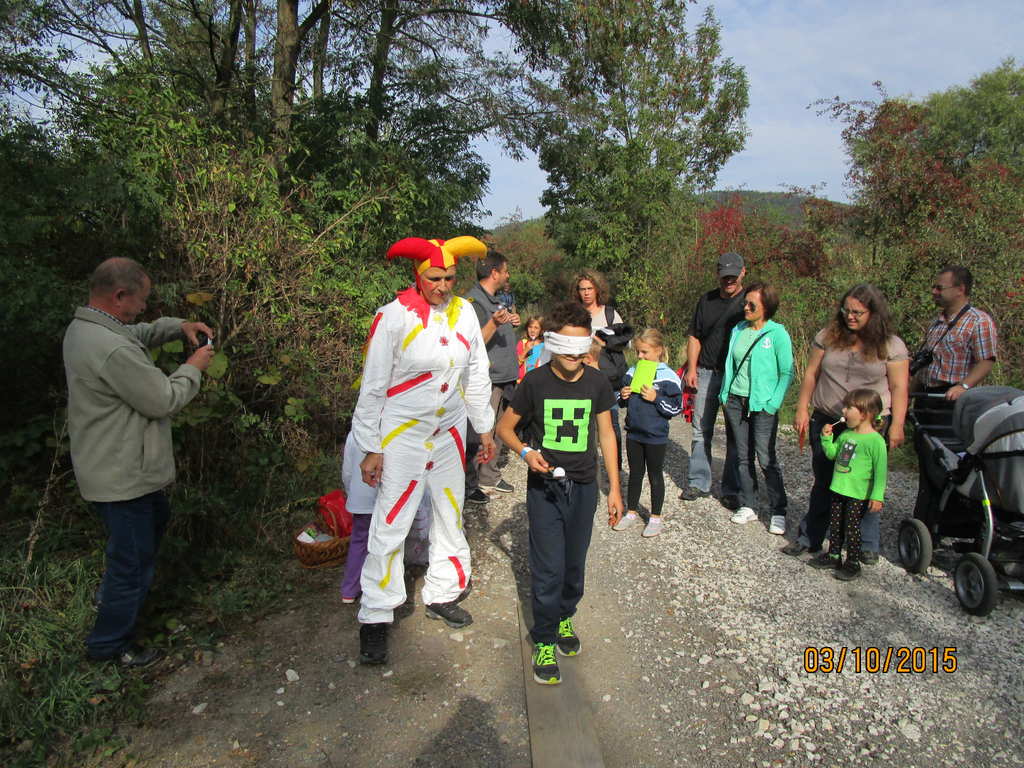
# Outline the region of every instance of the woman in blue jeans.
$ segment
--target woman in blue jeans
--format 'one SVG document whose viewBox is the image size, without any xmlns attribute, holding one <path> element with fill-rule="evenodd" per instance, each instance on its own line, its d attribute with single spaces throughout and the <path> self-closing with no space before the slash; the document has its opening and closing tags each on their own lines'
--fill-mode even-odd
<svg viewBox="0 0 1024 768">
<path fill-rule="evenodd" d="M 909 384 L 909 354 L 906 345 L 893 331 L 893 325 L 884 295 L 872 284 L 859 284 L 849 289 L 841 298 L 829 325 L 816 333 L 797 402 L 794 426 L 799 436 L 811 445 L 813 481 L 807 512 L 800 524 L 798 539 L 781 551 L 793 556 L 820 550 L 829 526 L 829 491 L 834 463 L 825 456 L 820 443 L 822 426 L 839 421 L 844 397 L 853 389 L 866 388 L 876 392 L 883 402 L 883 433 L 891 451 L 903 443 Z M 861 521 L 862 548 L 861 561 L 867 564 L 876 564 L 880 547 L 880 523 L 878 513 L 867 513 Z M 842 431 L 840 424 L 834 434 Z"/>
<path fill-rule="evenodd" d="M 748 286 L 744 307 L 744 319 L 731 333 L 720 395 L 729 427 L 728 438 L 734 441 L 739 464 L 740 506 L 730 519 L 733 523 L 744 524 L 758 518 L 755 508 L 757 495 L 753 461 L 755 456 L 762 469 L 768 495 L 770 519 L 769 533 L 783 534 L 785 530 L 787 499 L 776 453 L 778 412 L 793 375 L 792 341 L 783 326 L 771 319 L 779 308 L 778 292 L 763 282 Z"/>
</svg>

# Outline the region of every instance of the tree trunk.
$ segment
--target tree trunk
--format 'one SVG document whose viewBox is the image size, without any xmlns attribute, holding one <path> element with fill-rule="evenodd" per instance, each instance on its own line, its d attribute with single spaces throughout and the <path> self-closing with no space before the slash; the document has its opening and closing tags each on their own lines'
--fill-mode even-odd
<svg viewBox="0 0 1024 768">
<path fill-rule="evenodd" d="M 256 46 L 257 24 L 257 9 L 256 0 L 244 0 L 245 14 L 245 32 L 244 77 L 244 87 L 243 100 L 246 105 L 251 122 L 256 120 Z"/>
<path fill-rule="evenodd" d="M 216 64 L 214 89 L 211 101 L 211 113 L 216 118 L 221 116 L 226 106 L 228 93 L 233 77 L 237 55 L 242 16 L 242 0 L 231 0 L 230 5 L 227 37 L 224 42 L 220 57 Z"/>
<path fill-rule="evenodd" d="M 324 95 L 324 73 L 326 69 L 327 52 L 330 34 L 330 20 L 331 0 L 328 0 L 326 10 L 318 26 L 318 32 L 313 57 L 313 96 L 314 100 L 322 99 Z"/>
<path fill-rule="evenodd" d="M 329 0 L 320 0 L 300 26 L 298 19 L 298 0 L 277 0 L 278 17 L 274 56 L 274 68 L 271 92 L 275 144 L 279 155 L 284 151 L 288 141 L 293 113 L 297 66 L 303 40 L 312 28 L 323 16 L 329 4 Z"/>
<path fill-rule="evenodd" d="M 300 47 L 298 16 L 298 0 L 277 0 L 277 29 L 274 52 L 271 97 L 274 136 L 279 152 L 283 149 L 290 133 L 295 86 L 295 78 Z"/>
<path fill-rule="evenodd" d="M 368 99 L 371 115 L 371 122 L 367 129 L 368 137 L 375 141 L 379 138 L 380 127 L 384 117 L 384 79 L 386 74 L 390 48 L 394 38 L 395 23 L 398 13 L 398 0 L 386 0 L 381 13 L 381 21 L 372 58 L 372 71 L 368 94 Z"/>
<path fill-rule="evenodd" d="M 144 8 L 141 0 L 133 0 L 132 9 L 132 19 L 136 27 L 140 46 L 144 57 L 147 62 L 152 62 L 152 53 L 149 40 Z"/>
</svg>

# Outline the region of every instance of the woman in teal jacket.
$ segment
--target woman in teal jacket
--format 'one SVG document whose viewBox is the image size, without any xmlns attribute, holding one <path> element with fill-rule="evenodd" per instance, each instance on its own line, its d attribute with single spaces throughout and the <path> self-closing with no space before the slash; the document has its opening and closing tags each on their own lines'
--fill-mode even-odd
<svg viewBox="0 0 1024 768">
<path fill-rule="evenodd" d="M 776 453 L 778 414 L 786 391 L 793 377 L 793 360 L 791 339 L 782 325 L 770 319 L 778 309 L 778 293 L 766 283 L 755 283 L 747 288 L 744 307 L 744 321 L 735 326 L 731 334 L 720 396 L 729 428 L 727 439 L 733 441 L 739 461 L 740 489 L 740 506 L 730 519 L 733 523 L 742 524 L 758 519 L 754 507 L 758 496 L 752 454 L 756 455 L 766 482 L 770 512 L 769 533 L 785 534 L 787 499 Z"/>
</svg>

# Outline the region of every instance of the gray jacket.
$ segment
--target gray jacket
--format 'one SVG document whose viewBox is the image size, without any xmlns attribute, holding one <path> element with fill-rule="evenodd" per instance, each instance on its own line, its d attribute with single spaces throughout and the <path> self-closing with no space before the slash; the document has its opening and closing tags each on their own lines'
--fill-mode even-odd
<svg viewBox="0 0 1024 768">
<path fill-rule="evenodd" d="M 68 423 L 72 461 L 80 492 L 88 502 L 126 501 L 166 487 L 175 479 L 170 417 L 179 411 L 200 391 L 201 371 L 185 363 L 168 377 L 153 361 L 147 349 L 181 337 L 182 319 L 164 317 L 154 322 L 124 326 L 98 312 L 80 306 L 64 335 L 63 352 L 68 388 Z"/>
</svg>

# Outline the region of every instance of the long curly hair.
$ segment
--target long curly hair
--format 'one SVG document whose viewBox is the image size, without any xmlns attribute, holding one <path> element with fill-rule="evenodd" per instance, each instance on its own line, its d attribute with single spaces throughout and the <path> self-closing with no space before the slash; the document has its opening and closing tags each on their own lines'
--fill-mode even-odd
<svg viewBox="0 0 1024 768">
<path fill-rule="evenodd" d="M 893 334 L 893 324 L 886 299 L 878 288 L 866 282 L 852 287 L 843 295 L 838 304 L 836 312 L 827 328 L 826 337 L 826 347 L 845 349 L 852 347 L 859 339 L 863 346 L 865 360 L 885 360 L 888 356 L 888 340 Z M 843 309 L 847 298 L 852 298 L 860 302 L 870 313 L 866 325 L 858 332 L 851 331 L 846 324 Z"/>
<path fill-rule="evenodd" d="M 579 291 L 579 284 L 584 280 L 590 281 L 595 287 L 596 291 L 595 302 L 597 306 L 604 306 L 610 301 L 610 288 L 607 280 L 601 272 L 591 269 L 583 269 L 574 276 L 571 286 L 570 301 L 580 302 Z"/>
</svg>

